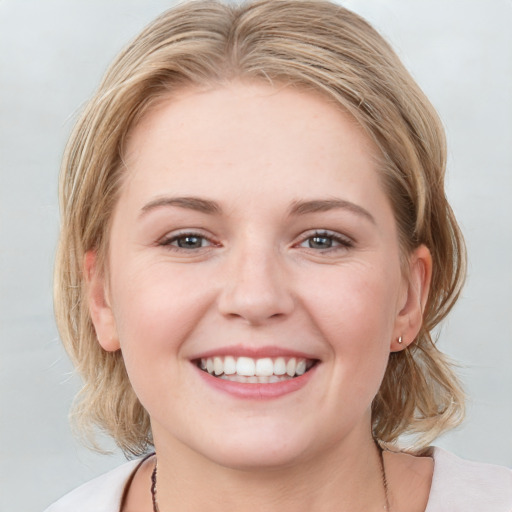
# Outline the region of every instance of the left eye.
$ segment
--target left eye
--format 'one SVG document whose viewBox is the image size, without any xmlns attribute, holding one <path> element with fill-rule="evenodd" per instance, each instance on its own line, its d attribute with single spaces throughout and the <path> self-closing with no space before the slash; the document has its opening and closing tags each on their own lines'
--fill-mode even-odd
<svg viewBox="0 0 512 512">
<path fill-rule="evenodd" d="M 162 245 L 165 245 L 181 249 L 190 250 L 202 248 L 212 244 L 203 236 L 196 234 L 190 233 L 186 233 L 171 237 L 164 241 L 163 241 Z"/>
<path fill-rule="evenodd" d="M 326 250 L 340 246 L 345 247 L 350 247 L 353 245 L 351 240 L 338 234 L 325 232 L 320 233 L 316 233 L 310 236 L 305 239 L 300 243 L 300 247 L 310 248 L 311 249 Z"/>
</svg>

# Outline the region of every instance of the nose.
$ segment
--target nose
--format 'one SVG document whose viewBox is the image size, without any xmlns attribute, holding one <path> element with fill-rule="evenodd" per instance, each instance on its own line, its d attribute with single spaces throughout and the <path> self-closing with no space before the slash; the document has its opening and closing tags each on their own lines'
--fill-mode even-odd
<svg viewBox="0 0 512 512">
<path fill-rule="evenodd" d="M 287 275 L 286 269 L 282 257 L 271 248 L 248 248 L 234 251 L 226 265 L 223 286 L 218 303 L 219 312 L 228 317 L 242 319 L 252 325 L 260 325 L 272 320 L 286 317 L 294 310 L 294 300 L 291 291 L 291 280 Z"/>
</svg>

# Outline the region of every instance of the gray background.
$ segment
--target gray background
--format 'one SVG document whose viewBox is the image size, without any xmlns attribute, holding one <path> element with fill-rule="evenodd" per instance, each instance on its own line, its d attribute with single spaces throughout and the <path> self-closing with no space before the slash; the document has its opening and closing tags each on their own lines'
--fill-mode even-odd
<svg viewBox="0 0 512 512">
<path fill-rule="evenodd" d="M 60 345 L 52 316 L 52 268 L 58 225 L 56 189 L 59 160 L 78 108 L 91 94 L 110 60 L 128 39 L 158 13 L 173 4 L 168 0 L 87 0 L 0 0 L 0 346 L 0 511 L 39 511 L 66 491 L 122 461 L 122 455 L 103 456 L 89 452 L 73 439 L 66 416 L 78 381 Z M 511 269 L 512 233 L 512 0 L 348 0 L 342 3 L 367 17 L 388 37 L 440 112 L 446 126 L 450 148 L 448 193 L 467 238 L 470 256 L 469 279 L 461 300 L 442 330 L 440 346 L 462 364 L 460 372 L 470 396 L 468 418 L 464 426 L 436 443 L 468 458 L 512 466 L 511 426 L 512 422 L 512 273 Z"/>
</svg>

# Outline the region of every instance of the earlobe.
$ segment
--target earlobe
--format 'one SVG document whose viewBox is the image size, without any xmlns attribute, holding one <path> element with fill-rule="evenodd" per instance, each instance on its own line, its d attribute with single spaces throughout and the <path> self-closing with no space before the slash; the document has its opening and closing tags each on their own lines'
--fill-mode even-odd
<svg viewBox="0 0 512 512">
<path fill-rule="evenodd" d="M 111 352 L 118 350 L 120 347 L 115 320 L 108 298 L 108 290 L 106 284 L 106 280 L 103 272 L 101 272 L 97 263 L 97 255 L 96 251 L 92 250 L 86 253 L 84 260 L 84 276 L 86 283 L 88 305 L 90 314 L 96 333 L 98 341 L 104 350 Z"/>
<path fill-rule="evenodd" d="M 423 323 L 423 313 L 427 303 L 429 292 L 432 273 L 432 258 L 429 250 L 425 245 L 421 245 L 412 252 L 409 258 L 408 278 L 404 300 L 400 307 L 395 324 L 394 336 L 391 342 L 390 350 L 394 352 L 402 350 L 409 346 L 414 340 L 420 330 Z"/>
</svg>

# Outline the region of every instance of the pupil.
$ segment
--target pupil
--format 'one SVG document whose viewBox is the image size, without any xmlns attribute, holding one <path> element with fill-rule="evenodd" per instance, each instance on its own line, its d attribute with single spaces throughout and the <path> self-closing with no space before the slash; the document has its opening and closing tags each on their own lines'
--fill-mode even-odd
<svg viewBox="0 0 512 512">
<path fill-rule="evenodd" d="M 310 248 L 318 248 L 322 249 L 329 248 L 332 246 L 332 241 L 330 238 L 326 237 L 321 237 L 317 236 L 310 239 L 309 244 Z"/>
<path fill-rule="evenodd" d="M 193 236 L 184 236 L 186 237 L 179 238 L 177 242 L 178 242 L 178 246 L 181 248 L 200 248 L 202 245 L 202 241 L 201 237 Z"/>
</svg>

